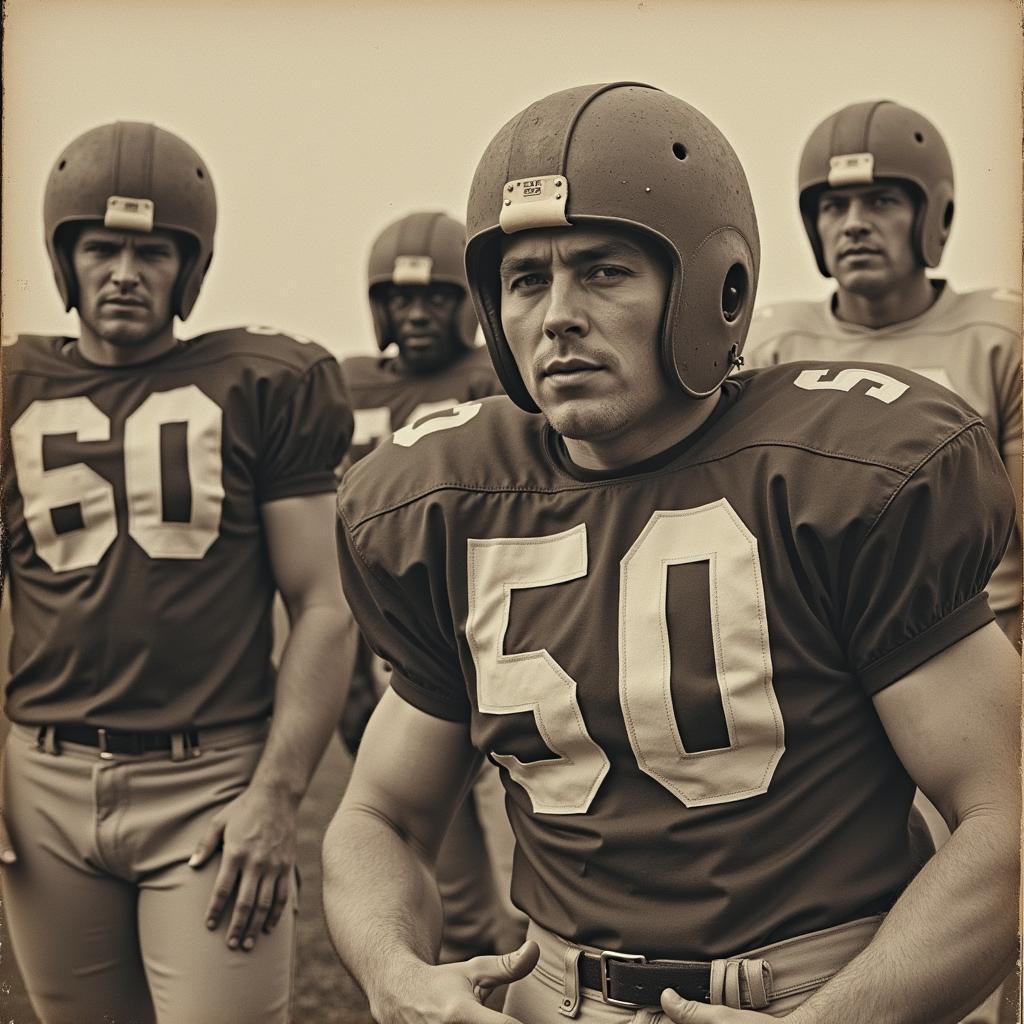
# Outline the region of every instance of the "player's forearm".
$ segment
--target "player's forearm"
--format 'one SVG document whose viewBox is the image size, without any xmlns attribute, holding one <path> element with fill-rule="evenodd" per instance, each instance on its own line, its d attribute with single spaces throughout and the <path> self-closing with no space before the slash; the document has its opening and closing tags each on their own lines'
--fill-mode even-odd
<svg viewBox="0 0 1024 1024">
<path fill-rule="evenodd" d="M 434 963 L 441 939 L 442 909 L 434 877 L 423 855 L 387 821 L 368 808 L 354 804 L 346 797 L 326 832 L 323 847 L 323 895 L 326 920 L 337 953 L 366 994 L 375 1020 L 384 1019 L 388 993 L 401 987 L 396 978 L 409 975 L 425 965 Z"/>
<path fill-rule="evenodd" d="M 967 818 L 902 894 L 868 948 L 790 1016 L 795 1024 L 812 1024 L 840 1020 L 847 1024 L 875 1024 L 880 1020 L 911 1024 L 942 1024 L 959 1021 L 969 1009 L 977 1005 L 1008 971 L 1015 950 L 1018 871 L 1016 815 L 987 811 Z"/>
<path fill-rule="evenodd" d="M 356 639 L 355 625 L 344 606 L 321 605 L 304 608 L 294 619 L 282 654 L 275 692 L 274 709 L 267 741 L 251 785 L 263 787 L 299 804 L 338 721 L 347 695 Z"/>
</svg>

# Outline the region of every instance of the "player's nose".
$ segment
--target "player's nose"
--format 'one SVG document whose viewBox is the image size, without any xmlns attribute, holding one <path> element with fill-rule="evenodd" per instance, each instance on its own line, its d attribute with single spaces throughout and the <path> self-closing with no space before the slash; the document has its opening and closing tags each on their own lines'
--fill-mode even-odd
<svg viewBox="0 0 1024 1024">
<path fill-rule="evenodd" d="M 111 278 L 114 283 L 122 287 L 132 286 L 139 281 L 139 264 L 135 254 L 130 246 L 124 245 L 115 256 L 111 272 Z"/>
<path fill-rule="evenodd" d="M 842 220 L 843 233 L 856 235 L 865 233 L 870 230 L 870 224 L 867 217 L 865 204 L 859 198 L 854 198 L 849 202 Z"/>
<path fill-rule="evenodd" d="M 571 275 L 554 274 L 548 293 L 543 325 L 544 334 L 552 339 L 569 335 L 585 336 L 588 322 L 581 291 Z"/>
</svg>

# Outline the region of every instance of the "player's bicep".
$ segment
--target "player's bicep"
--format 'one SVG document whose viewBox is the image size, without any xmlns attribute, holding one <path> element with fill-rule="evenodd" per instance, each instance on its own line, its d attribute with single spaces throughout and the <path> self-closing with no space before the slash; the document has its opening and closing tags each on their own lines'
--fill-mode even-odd
<svg viewBox="0 0 1024 1024">
<path fill-rule="evenodd" d="M 990 622 L 875 694 L 874 704 L 897 755 L 916 784 L 939 809 L 951 829 L 968 815 L 981 808 L 1002 810 L 1017 820 L 1019 800 L 1018 787 L 1020 700 L 1020 660 L 997 624 Z"/>
<path fill-rule="evenodd" d="M 292 620 L 301 608 L 317 604 L 344 605 L 335 547 L 335 513 L 334 494 L 330 492 L 292 497 L 264 503 L 260 508 L 272 573 Z"/>
<path fill-rule="evenodd" d="M 421 856 L 432 862 L 453 814 L 476 772 L 479 756 L 470 743 L 468 723 L 445 720 L 419 710 L 390 689 L 383 696 L 368 723 L 339 813 L 369 813 L 382 821 L 413 846 Z"/>
</svg>

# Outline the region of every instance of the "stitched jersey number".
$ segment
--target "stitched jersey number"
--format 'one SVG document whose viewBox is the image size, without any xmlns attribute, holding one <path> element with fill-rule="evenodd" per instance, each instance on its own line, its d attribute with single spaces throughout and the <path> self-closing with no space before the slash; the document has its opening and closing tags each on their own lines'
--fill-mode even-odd
<svg viewBox="0 0 1024 1024">
<path fill-rule="evenodd" d="M 223 497 L 221 454 L 222 411 L 195 384 L 150 395 L 124 422 L 124 453 L 128 532 L 151 558 L 202 559 L 218 535 Z M 110 438 L 110 420 L 86 397 L 34 401 L 11 428 L 13 455 L 23 501 L 25 519 L 40 558 L 57 573 L 97 564 L 118 534 L 113 487 L 110 482 L 83 463 L 46 470 L 43 464 L 43 442 L 46 435 L 73 434 L 79 442 L 104 441 Z M 163 517 L 163 475 L 161 471 L 161 426 L 185 422 L 190 514 L 188 522 L 166 522 Z M 51 512 L 67 506 L 79 506 L 82 527 L 59 535 L 55 527 Z"/>
<path fill-rule="evenodd" d="M 695 509 L 655 512 L 621 563 L 619 603 L 619 699 L 633 751 L 640 768 L 687 806 L 727 803 L 765 793 L 784 750 L 784 724 L 773 688 L 764 600 L 756 540 L 724 499 Z M 479 710 L 498 715 L 532 710 L 540 734 L 557 758 L 525 764 L 509 753 L 492 755 L 527 792 L 536 813 L 582 814 L 587 811 L 609 768 L 609 759 L 585 729 L 574 681 L 545 649 L 506 655 L 502 650 L 514 589 L 547 586 L 587 575 L 586 526 L 582 525 L 550 537 L 469 540 L 468 547 L 469 602 L 467 636 L 477 673 Z M 672 706 L 666 586 L 669 565 L 707 561 L 710 575 L 710 612 L 717 678 L 730 742 L 728 747 L 691 753 L 685 751 Z"/>
<path fill-rule="evenodd" d="M 383 438 L 392 433 L 391 410 L 386 406 L 354 409 L 354 430 L 351 445 L 374 446 Z M 454 407 L 457 403 L 455 399 L 421 403 L 415 407 L 405 423 L 412 425 L 427 415 Z"/>
</svg>

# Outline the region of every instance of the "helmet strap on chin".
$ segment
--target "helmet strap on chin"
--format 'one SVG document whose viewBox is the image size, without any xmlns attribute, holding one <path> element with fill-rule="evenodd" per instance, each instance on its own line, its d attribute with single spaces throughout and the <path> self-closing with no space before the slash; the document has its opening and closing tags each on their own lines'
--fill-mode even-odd
<svg viewBox="0 0 1024 1024">
<path fill-rule="evenodd" d="M 730 349 L 727 358 L 731 367 L 738 369 L 743 367 L 745 361 L 743 356 L 738 353 L 738 346 L 734 344 Z"/>
</svg>

